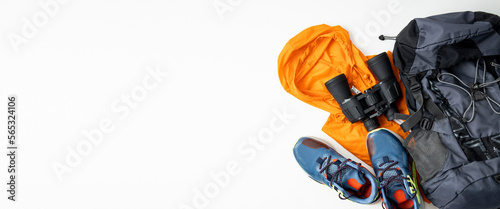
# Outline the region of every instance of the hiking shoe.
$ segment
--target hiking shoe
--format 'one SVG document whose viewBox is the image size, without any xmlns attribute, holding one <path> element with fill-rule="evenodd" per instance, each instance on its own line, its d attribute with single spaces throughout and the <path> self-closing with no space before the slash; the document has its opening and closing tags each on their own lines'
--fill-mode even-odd
<svg viewBox="0 0 500 209">
<path fill-rule="evenodd" d="M 309 176 L 311 178 L 317 182 L 328 186 L 334 189 L 338 192 L 341 199 L 348 199 L 357 203 L 366 204 L 372 203 L 377 200 L 379 196 L 378 187 L 378 183 L 374 175 L 360 164 L 353 161 L 342 156 L 324 143 L 312 138 L 303 137 L 298 140 L 293 150 L 294 155 L 298 163 Z"/>
<path fill-rule="evenodd" d="M 383 201 L 384 208 L 389 209 L 421 209 L 422 198 L 419 193 L 417 183 L 416 185 L 412 179 L 412 174 L 409 169 L 408 158 L 407 154 L 400 141 L 400 137 L 386 129 L 376 129 L 368 133 L 367 140 L 367 146 L 372 165 L 379 182 L 379 187 Z"/>
</svg>

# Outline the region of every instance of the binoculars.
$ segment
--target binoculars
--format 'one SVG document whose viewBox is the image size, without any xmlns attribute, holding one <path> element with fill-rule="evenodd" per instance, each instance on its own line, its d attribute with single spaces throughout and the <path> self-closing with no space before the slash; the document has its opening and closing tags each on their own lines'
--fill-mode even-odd
<svg viewBox="0 0 500 209">
<path fill-rule="evenodd" d="M 368 67 L 379 81 L 379 83 L 362 93 L 356 95 L 352 95 L 346 76 L 341 74 L 331 79 L 325 83 L 326 88 L 329 91 L 341 108 L 342 112 L 349 121 L 353 123 L 361 120 L 368 132 L 375 129 L 380 126 L 376 118 L 384 113 L 388 121 L 394 120 L 394 113 L 398 112 L 395 102 L 402 96 L 402 93 L 399 85 L 393 73 L 389 59 L 386 53 L 384 52 L 368 60 L 367 63 Z"/>
</svg>

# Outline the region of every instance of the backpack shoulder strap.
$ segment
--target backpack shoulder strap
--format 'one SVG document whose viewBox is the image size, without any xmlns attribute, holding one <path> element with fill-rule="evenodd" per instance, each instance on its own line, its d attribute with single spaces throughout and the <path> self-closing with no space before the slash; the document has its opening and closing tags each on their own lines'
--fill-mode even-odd
<svg viewBox="0 0 500 209">
<path fill-rule="evenodd" d="M 423 95 L 420 82 L 417 81 L 416 76 L 409 76 L 408 79 L 410 83 L 410 87 L 412 96 L 414 97 L 416 102 L 421 105 L 416 112 L 410 112 L 410 115 L 400 114 L 401 113 L 395 114 L 395 118 L 405 120 L 401 125 L 400 125 L 404 132 L 406 132 L 419 123 L 420 123 L 424 115 L 424 106 L 437 120 L 442 119 L 446 117 L 440 109 L 432 100 L 428 98 L 424 98 Z M 426 127 L 429 128 L 431 127 Z"/>
</svg>

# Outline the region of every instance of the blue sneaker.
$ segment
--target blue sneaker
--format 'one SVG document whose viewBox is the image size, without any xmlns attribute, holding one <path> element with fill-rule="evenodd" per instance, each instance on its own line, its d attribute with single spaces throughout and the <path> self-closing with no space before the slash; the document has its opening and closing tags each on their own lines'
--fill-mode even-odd
<svg viewBox="0 0 500 209">
<path fill-rule="evenodd" d="M 380 191 L 382 196 L 384 209 L 421 209 L 423 206 L 422 199 L 417 186 L 412 179 L 412 173 L 410 172 L 407 153 L 401 144 L 399 136 L 386 129 L 376 129 L 368 133 L 367 140 L 367 146 L 372 165 L 380 183 Z"/>
<path fill-rule="evenodd" d="M 372 203 L 377 200 L 379 196 L 378 187 L 378 183 L 374 175 L 360 164 L 353 161 L 342 156 L 324 143 L 312 138 L 303 137 L 298 140 L 293 150 L 296 160 L 303 169 L 311 178 L 317 182 L 328 186 L 334 189 L 338 192 L 341 199 L 348 199 L 354 202 L 365 204 Z"/>
</svg>

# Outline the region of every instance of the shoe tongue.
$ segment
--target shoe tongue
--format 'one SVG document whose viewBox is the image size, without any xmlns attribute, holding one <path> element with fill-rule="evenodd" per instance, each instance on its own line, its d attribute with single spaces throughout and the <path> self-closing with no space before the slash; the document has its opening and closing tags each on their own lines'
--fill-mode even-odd
<svg viewBox="0 0 500 209">
<path fill-rule="evenodd" d="M 359 191 L 366 182 L 366 181 L 363 174 L 358 170 L 347 165 L 344 165 L 342 169 L 341 167 L 342 161 L 340 160 L 335 160 L 332 165 L 328 168 L 326 177 L 329 179 L 333 177 L 334 173 L 341 169 L 340 174 L 339 173 L 341 182 L 335 182 L 338 184 L 343 188 L 346 190 L 350 190 L 352 192 L 359 192 Z M 321 159 L 317 159 L 319 163 L 324 163 Z"/>
<path fill-rule="evenodd" d="M 410 196 L 406 191 L 403 185 L 401 184 L 394 184 L 394 185 L 387 189 L 387 198 L 392 202 L 399 206 L 396 208 L 411 208 L 413 204 L 412 201 L 405 202 L 408 200 L 410 200 Z"/>
<path fill-rule="evenodd" d="M 345 173 L 342 176 L 340 186 L 344 188 L 344 189 L 351 190 L 355 192 L 359 192 L 363 185 L 365 185 L 366 181 L 362 173 L 359 171 L 353 168 L 349 169 L 346 169 Z"/>
</svg>

